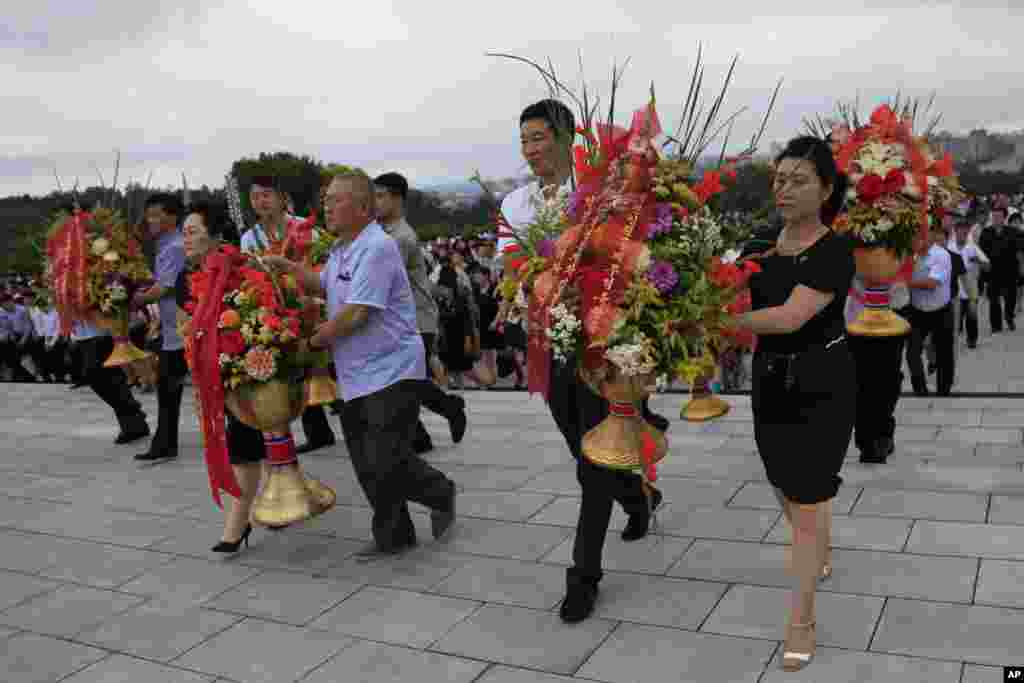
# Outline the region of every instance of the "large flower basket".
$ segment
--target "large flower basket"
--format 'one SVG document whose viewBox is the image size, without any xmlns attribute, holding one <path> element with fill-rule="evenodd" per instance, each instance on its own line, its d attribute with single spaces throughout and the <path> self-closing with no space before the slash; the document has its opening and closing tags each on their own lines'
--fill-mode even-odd
<svg viewBox="0 0 1024 683">
<path fill-rule="evenodd" d="M 704 375 L 695 379 L 690 388 L 691 399 L 682 407 L 680 415 L 682 419 L 693 422 L 699 422 L 708 421 L 723 416 L 729 412 L 730 405 L 711 391 L 711 378 Z"/>
</svg>

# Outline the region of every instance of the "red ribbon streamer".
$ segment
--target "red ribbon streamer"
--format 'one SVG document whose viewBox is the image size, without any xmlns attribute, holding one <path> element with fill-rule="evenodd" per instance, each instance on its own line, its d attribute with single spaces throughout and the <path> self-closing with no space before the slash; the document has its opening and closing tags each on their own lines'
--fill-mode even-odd
<svg viewBox="0 0 1024 683">
<path fill-rule="evenodd" d="M 222 508 L 220 490 L 224 491 L 237 498 L 241 493 L 229 461 L 224 420 L 224 391 L 220 374 L 218 332 L 217 325 L 223 305 L 223 299 L 234 264 L 232 255 L 223 251 L 217 251 L 207 256 L 204 267 L 207 271 L 211 285 L 205 297 L 198 302 L 193 319 L 194 374 L 202 405 L 201 426 L 204 434 L 205 456 L 213 500 Z"/>
</svg>

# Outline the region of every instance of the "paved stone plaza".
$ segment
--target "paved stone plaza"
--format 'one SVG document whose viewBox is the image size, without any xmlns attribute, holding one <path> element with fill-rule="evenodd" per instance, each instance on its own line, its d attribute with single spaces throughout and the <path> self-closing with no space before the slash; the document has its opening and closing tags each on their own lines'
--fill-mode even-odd
<svg viewBox="0 0 1024 683">
<path fill-rule="evenodd" d="M 606 576 L 595 617 L 568 627 L 557 619 L 580 494 L 568 455 L 541 401 L 516 392 L 467 392 L 471 428 L 462 445 L 452 446 L 444 422 L 426 415 L 437 448 L 429 457 L 459 483 L 459 518 L 451 537 L 440 543 L 430 540 L 428 516 L 416 508 L 421 546 L 403 557 L 366 563 L 351 557 L 369 538 L 369 513 L 341 445 L 305 459 L 308 471 L 337 488 L 340 506 L 310 523 L 278 533 L 257 529 L 250 549 L 234 559 L 217 559 L 207 550 L 220 536 L 220 513 L 211 503 L 190 396 L 186 398 L 182 456 L 179 461 L 141 468 L 130 459 L 140 446 L 112 447 L 116 427 L 108 410 L 90 391 L 59 386 L 3 385 L 6 398 L 0 413 L 6 439 L 0 461 L 0 676 L 11 683 L 58 681 L 74 683 L 221 681 L 554 683 L 581 680 L 623 683 L 799 681 L 925 683 L 997 683 L 1006 664 L 1024 664 L 1024 399 L 903 399 L 899 406 L 896 453 L 887 466 L 860 466 L 852 449 L 836 504 L 834 577 L 822 586 L 818 605 L 820 650 L 811 668 L 796 676 L 778 671 L 788 580 L 783 569 L 787 538 L 752 440 L 749 398 L 733 398 L 731 415 L 703 426 L 674 421 L 670 433 L 672 452 L 660 471 L 666 503 L 659 516 L 659 534 L 629 545 L 617 538 L 625 517 L 617 508 L 606 551 Z M 654 408 L 674 417 L 684 396 L 661 395 Z M 794 444 L 794 455 L 813 456 L 813 444 Z M 152 418 L 156 398 L 142 397 Z"/>
</svg>

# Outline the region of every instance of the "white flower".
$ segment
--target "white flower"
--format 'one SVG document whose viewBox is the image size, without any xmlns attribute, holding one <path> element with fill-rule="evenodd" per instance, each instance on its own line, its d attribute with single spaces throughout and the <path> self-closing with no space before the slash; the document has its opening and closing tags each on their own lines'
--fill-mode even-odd
<svg viewBox="0 0 1024 683">
<path fill-rule="evenodd" d="M 228 365 L 232 362 L 231 356 L 225 353 L 220 353 L 218 360 L 220 366 L 224 367 Z"/>
<path fill-rule="evenodd" d="M 108 240 L 104 238 L 98 238 L 92 244 L 92 253 L 97 256 L 101 256 L 109 250 L 110 244 Z"/>
<path fill-rule="evenodd" d="M 733 248 L 726 251 L 722 257 L 723 262 L 728 263 L 734 263 L 740 258 L 741 250 Z"/>
<path fill-rule="evenodd" d="M 550 328 L 544 332 L 551 343 L 553 353 L 556 359 L 563 362 L 567 360 L 569 355 L 574 352 L 578 345 L 581 336 L 582 322 L 563 304 L 559 304 L 551 308 L 550 312 L 553 323 Z"/>
<path fill-rule="evenodd" d="M 112 263 L 117 262 L 120 258 L 119 254 L 114 251 L 107 251 L 103 256 L 103 260 L 107 262 Z"/>
<path fill-rule="evenodd" d="M 623 343 L 608 348 L 605 352 L 605 358 L 616 366 L 625 376 L 634 376 L 652 373 L 656 366 L 656 363 L 650 352 L 650 342 L 643 335 L 639 335 L 633 343 Z"/>
</svg>

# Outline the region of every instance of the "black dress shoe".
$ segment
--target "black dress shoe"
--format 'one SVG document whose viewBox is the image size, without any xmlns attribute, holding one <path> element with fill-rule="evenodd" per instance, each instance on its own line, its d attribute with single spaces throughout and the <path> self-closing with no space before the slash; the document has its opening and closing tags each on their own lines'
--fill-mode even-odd
<svg viewBox="0 0 1024 683">
<path fill-rule="evenodd" d="M 417 543 L 415 539 L 411 539 L 401 543 L 392 545 L 382 545 L 376 542 L 372 542 L 362 549 L 357 552 L 354 557 L 357 561 L 364 562 L 385 557 L 392 557 L 415 547 Z"/>
<path fill-rule="evenodd" d="M 423 440 L 414 442 L 413 447 L 414 452 L 418 455 L 423 454 L 429 452 L 433 450 L 433 443 L 429 440 Z"/>
<path fill-rule="evenodd" d="M 454 396 L 453 399 L 458 402 L 458 408 L 449 420 L 450 431 L 453 442 L 457 444 L 461 442 L 467 430 L 467 418 L 465 408 L 465 401 L 462 397 Z"/>
<path fill-rule="evenodd" d="M 114 443 L 118 445 L 128 444 L 132 442 L 149 436 L 151 432 L 147 425 L 142 429 L 122 430 L 115 439 Z"/>
<path fill-rule="evenodd" d="M 333 446 L 336 443 L 334 439 L 317 443 L 311 442 L 307 442 L 295 448 L 298 455 L 312 452 L 320 449 Z"/>
<path fill-rule="evenodd" d="M 641 539 L 647 535 L 651 517 L 651 513 L 645 514 L 637 514 L 629 516 L 626 527 L 621 533 L 621 537 L 623 541 L 629 542 Z M 652 512 L 658 508 L 662 502 L 663 496 L 659 490 L 654 489 L 651 502 L 652 508 Z"/>
<path fill-rule="evenodd" d="M 592 614 L 598 594 L 598 581 L 586 579 L 570 579 L 568 583 L 567 592 L 560 607 L 560 617 L 564 623 L 578 623 L 586 619 Z"/>
<path fill-rule="evenodd" d="M 450 494 L 447 508 L 443 510 L 434 510 L 430 512 L 431 528 L 433 539 L 438 540 L 443 537 L 451 527 L 455 518 L 455 504 L 456 492 L 453 484 L 452 490 Z"/>
<path fill-rule="evenodd" d="M 175 449 L 174 451 L 165 451 L 153 452 L 149 451 L 144 453 L 138 454 L 134 456 L 134 460 L 142 462 L 150 462 L 173 459 L 178 457 L 178 453 Z"/>
</svg>

